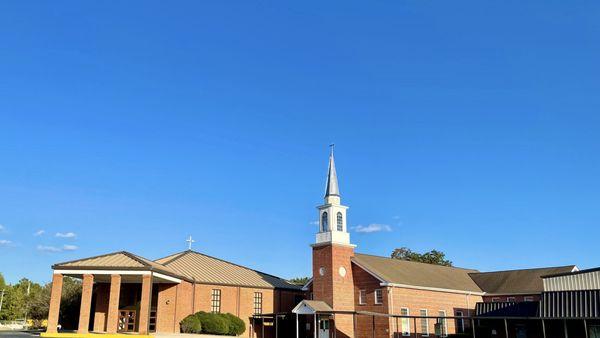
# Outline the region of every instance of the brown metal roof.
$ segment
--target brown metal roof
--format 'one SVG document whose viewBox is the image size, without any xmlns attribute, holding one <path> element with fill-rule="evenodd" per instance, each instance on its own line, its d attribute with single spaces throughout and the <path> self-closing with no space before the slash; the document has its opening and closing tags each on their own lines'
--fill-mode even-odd
<svg viewBox="0 0 600 338">
<path fill-rule="evenodd" d="M 142 270 L 153 271 L 166 274 L 178 278 L 189 279 L 184 275 L 178 273 L 170 268 L 137 255 L 124 251 L 116 252 L 67 262 L 59 263 L 52 266 L 53 269 L 61 269 L 84 270 L 96 269 L 103 270 L 115 269 L 130 270 Z"/>
<path fill-rule="evenodd" d="M 478 272 L 474 270 L 415 262 L 370 255 L 360 254 L 356 254 L 353 259 L 354 263 L 388 283 L 395 284 L 418 287 L 480 293 L 483 292 L 470 277 L 469 273 Z"/>
<path fill-rule="evenodd" d="M 244 286 L 266 288 L 280 288 L 300 290 L 301 286 L 292 284 L 280 278 L 229 262 L 193 251 L 189 250 L 163 258 L 157 260 L 156 263 L 160 263 L 176 272 L 186 276 L 199 283 Z"/>
<path fill-rule="evenodd" d="M 73 269 L 77 270 L 98 269 L 150 270 L 199 283 L 229 285 L 265 288 L 279 288 L 300 290 L 301 286 L 289 283 L 283 279 L 196 252 L 188 250 L 153 261 L 137 255 L 124 251 L 86 258 L 53 265 L 53 269 Z"/>
<path fill-rule="evenodd" d="M 472 279 L 476 282 L 479 287 L 488 294 L 506 295 L 511 294 L 535 294 L 544 292 L 542 276 L 566 273 L 573 271 L 575 265 L 568 266 L 514 270 L 487 272 L 481 273 L 479 272 L 470 274 Z"/>
<path fill-rule="evenodd" d="M 87 258 L 85 258 L 67 262 L 55 264 L 53 267 L 67 268 L 65 267 L 74 268 L 88 268 L 92 267 L 99 268 L 142 268 L 147 267 L 141 261 L 133 258 L 133 255 L 125 252 L 117 252 Z"/>
</svg>

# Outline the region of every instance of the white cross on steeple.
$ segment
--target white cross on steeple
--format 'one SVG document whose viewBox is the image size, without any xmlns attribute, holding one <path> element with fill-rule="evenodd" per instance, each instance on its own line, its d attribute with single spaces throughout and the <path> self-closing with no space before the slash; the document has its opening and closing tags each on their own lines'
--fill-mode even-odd
<svg viewBox="0 0 600 338">
<path fill-rule="evenodd" d="M 185 241 L 188 242 L 188 249 L 191 250 L 192 248 L 192 243 L 196 242 L 195 241 L 194 239 L 193 241 L 191 234 L 188 239 Z"/>
</svg>

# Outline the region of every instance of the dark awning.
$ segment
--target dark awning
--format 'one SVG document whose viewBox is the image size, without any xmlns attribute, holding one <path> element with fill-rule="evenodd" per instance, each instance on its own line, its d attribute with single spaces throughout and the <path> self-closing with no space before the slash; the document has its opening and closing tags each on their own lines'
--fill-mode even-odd
<svg viewBox="0 0 600 338">
<path fill-rule="evenodd" d="M 476 304 L 476 316 L 487 317 L 535 317 L 539 316 L 539 302 L 480 302 Z"/>
</svg>

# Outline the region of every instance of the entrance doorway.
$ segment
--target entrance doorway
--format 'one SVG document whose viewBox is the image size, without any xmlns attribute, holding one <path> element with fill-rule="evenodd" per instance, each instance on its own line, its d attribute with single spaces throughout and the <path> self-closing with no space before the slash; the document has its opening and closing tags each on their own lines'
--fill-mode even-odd
<svg viewBox="0 0 600 338">
<path fill-rule="evenodd" d="M 327 338 L 331 337 L 329 335 L 330 322 L 329 319 L 321 319 L 319 322 L 319 329 L 318 338 Z"/>
<path fill-rule="evenodd" d="M 136 311 L 132 310 L 119 310 L 118 332 L 132 332 L 136 331 Z"/>
</svg>

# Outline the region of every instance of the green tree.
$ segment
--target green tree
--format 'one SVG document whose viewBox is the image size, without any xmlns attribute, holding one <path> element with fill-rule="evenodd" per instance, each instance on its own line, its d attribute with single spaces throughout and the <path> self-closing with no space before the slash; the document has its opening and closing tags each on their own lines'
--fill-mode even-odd
<svg viewBox="0 0 600 338">
<path fill-rule="evenodd" d="M 445 253 L 437 250 L 433 250 L 423 253 L 418 253 L 411 250 L 405 247 L 395 249 L 390 256 L 395 259 L 433 264 L 445 266 L 452 266 L 452 261 L 446 259 Z"/>
<path fill-rule="evenodd" d="M 31 290 L 30 295 L 28 299 L 27 305 L 28 317 L 36 322 L 36 326 L 39 326 L 42 320 L 47 319 L 49 308 L 51 288 L 51 284 L 49 283 L 42 286 L 42 285 L 36 283 L 31 285 Z"/>
</svg>

